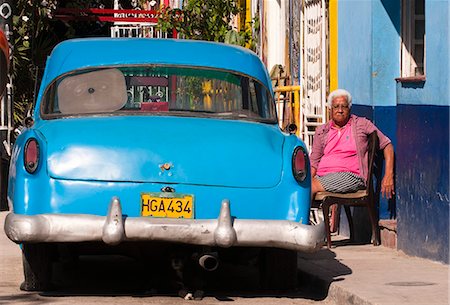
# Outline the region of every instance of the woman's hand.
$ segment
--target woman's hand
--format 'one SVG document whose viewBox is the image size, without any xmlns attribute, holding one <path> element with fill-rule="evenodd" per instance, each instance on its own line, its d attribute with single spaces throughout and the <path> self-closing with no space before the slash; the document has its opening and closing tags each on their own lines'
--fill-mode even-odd
<svg viewBox="0 0 450 305">
<path fill-rule="evenodd" d="M 394 188 L 394 182 L 393 175 L 391 174 L 386 174 L 383 178 L 381 184 L 381 192 L 382 196 L 388 199 L 391 199 L 395 193 Z"/>
</svg>

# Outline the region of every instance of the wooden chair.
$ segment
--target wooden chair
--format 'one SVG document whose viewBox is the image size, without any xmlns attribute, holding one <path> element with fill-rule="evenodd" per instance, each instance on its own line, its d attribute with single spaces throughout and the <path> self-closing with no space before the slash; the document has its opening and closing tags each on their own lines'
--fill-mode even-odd
<svg viewBox="0 0 450 305">
<path fill-rule="evenodd" d="M 372 230 L 373 245 L 376 246 L 380 244 L 380 240 L 378 222 L 378 209 L 375 200 L 373 182 L 373 177 L 374 163 L 377 161 L 375 157 L 379 146 L 379 141 L 376 131 L 375 131 L 369 135 L 368 150 L 368 179 L 366 189 L 351 193 L 343 193 L 321 192 L 316 193 L 314 200 L 313 206 L 322 206 L 327 236 L 327 245 L 329 249 L 331 246 L 331 238 L 329 213 L 331 205 L 335 204 L 344 206 L 349 225 L 350 235 L 350 240 L 353 240 L 354 229 L 352 217 L 350 209 L 351 206 L 360 206 L 367 207 L 369 214 Z"/>
</svg>

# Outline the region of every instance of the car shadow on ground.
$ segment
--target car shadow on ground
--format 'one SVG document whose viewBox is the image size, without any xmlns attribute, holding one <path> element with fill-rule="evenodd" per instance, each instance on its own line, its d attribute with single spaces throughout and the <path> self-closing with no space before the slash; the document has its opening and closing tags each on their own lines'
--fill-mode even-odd
<svg viewBox="0 0 450 305">
<path fill-rule="evenodd" d="M 145 298 L 155 296 L 161 296 L 178 297 L 177 289 L 171 281 L 170 270 L 154 269 L 154 265 L 146 265 L 139 261 L 123 256 L 90 256 L 81 258 L 76 262 L 66 262 L 54 264 L 54 289 L 38 294 L 43 297 L 94 296 L 127 296 L 139 298 Z M 314 261 L 326 259 L 336 272 L 328 275 L 327 282 L 338 280 L 340 276 L 351 273 L 350 269 L 336 260 L 332 251 L 325 248 L 316 253 L 308 254 L 298 254 L 299 266 L 298 283 L 294 289 L 284 290 L 262 290 L 259 285 L 259 279 L 258 269 L 254 266 L 229 264 L 225 263 L 221 264 L 217 271 L 206 273 L 204 285 L 200 288 L 205 291 L 205 297 L 211 297 L 221 301 L 232 301 L 236 298 L 245 298 L 276 297 L 309 299 L 318 301 L 326 299 L 329 288 L 316 278 L 313 271 L 304 270 L 309 266 L 314 269 Z"/>
<path fill-rule="evenodd" d="M 333 251 L 334 248 L 349 245 L 355 245 L 361 243 L 355 243 L 347 239 L 340 239 L 338 240 L 333 240 L 331 249 L 328 249 L 325 245 L 322 249 L 315 253 L 299 253 L 298 257 L 300 274 L 299 282 L 301 286 L 309 286 L 311 291 L 315 291 L 320 295 L 327 297 L 331 283 L 346 280 L 343 276 L 352 274 L 352 270 L 336 258 L 336 254 Z"/>
</svg>

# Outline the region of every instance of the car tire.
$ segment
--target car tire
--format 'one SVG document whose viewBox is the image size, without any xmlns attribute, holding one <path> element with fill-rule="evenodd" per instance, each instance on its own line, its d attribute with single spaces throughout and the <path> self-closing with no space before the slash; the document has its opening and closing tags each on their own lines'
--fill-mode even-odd
<svg viewBox="0 0 450 305">
<path fill-rule="evenodd" d="M 259 260 L 260 268 L 260 285 L 262 289 L 269 290 L 291 290 L 297 288 L 298 280 L 298 273 L 297 252 L 291 250 L 270 248 L 261 249 Z"/>
<path fill-rule="evenodd" d="M 24 282 L 21 284 L 20 289 L 26 291 L 43 291 L 51 289 L 52 267 L 52 263 L 54 259 L 55 249 L 54 245 L 50 244 L 41 243 L 39 244 L 22 244 L 22 254 L 24 277 Z"/>
</svg>

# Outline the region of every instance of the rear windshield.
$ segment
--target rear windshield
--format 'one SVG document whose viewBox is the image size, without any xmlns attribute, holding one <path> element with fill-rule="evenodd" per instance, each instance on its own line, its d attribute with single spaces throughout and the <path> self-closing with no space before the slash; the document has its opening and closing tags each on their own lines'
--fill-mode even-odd
<svg viewBox="0 0 450 305">
<path fill-rule="evenodd" d="M 104 114 L 112 115 L 133 114 L 161 115 L 202 116 L 229 119 L 246 119 L 270 122 L 276 122 L 276 116 L 274 103 L 269 90 L 258 81 L 249 77 L 225 71 L 206 69 L 164 66 L 134 66 L 97 69 L 68 74 L 52 83 L 46 91 L 42 111 L 44 118 L 48 118 L 64 116 L 84 116 Z"/>
</svg>

